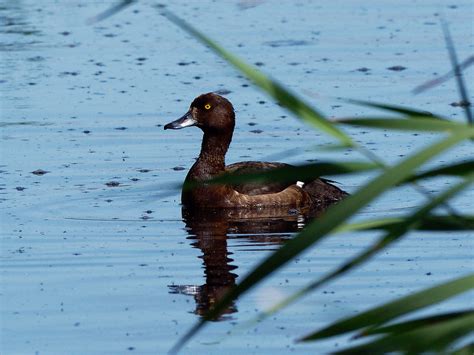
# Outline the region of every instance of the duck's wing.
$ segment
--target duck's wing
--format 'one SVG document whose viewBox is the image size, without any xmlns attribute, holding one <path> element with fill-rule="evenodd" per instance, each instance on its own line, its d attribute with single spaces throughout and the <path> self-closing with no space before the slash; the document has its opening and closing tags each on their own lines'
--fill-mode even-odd
<svg viewBox="0 0 474 355">
<path fill-rule="evenodd" d="M 333 184 L 337 182 L 323 178 L 317 179 L 305 182 L 302 188 L 309 194 L 314 202 L 319 205 L 328 205 L 340 200 L 349 194 Z M 233 188 L 240 193 L 252 196 L 263 194 L 277 193 L 284 190 L 298 181 L 279 182 L 266 182 L 262 183 L 254 182 L 250 182 L 232 185 Z M 249 161 L 232 164 L 226 167 L 226 173 L 243 174 L 258 173 L 267 172 L 279 168 L 288 167 L 292 165 L 283 163 L 267 162 Z"/>
<path fill-rule="evenodd" d="M 296 183 L 296 181 L 284 182 L 267 182 L 262 183 L 260 182 L 249 182 L 232 185 L 233 188 L 240 193 L 250 195 L 256 195 L 274 193 L 279 192 Z M 231 173 L 239 175 L 247 174 L 262 173 L 276 169 L 290 166 L 290 164 L 269 162 L 248 161 L 246 162 L 242 162 L 236 163 L 226 166 L 226 173 Z"/>
</svg>

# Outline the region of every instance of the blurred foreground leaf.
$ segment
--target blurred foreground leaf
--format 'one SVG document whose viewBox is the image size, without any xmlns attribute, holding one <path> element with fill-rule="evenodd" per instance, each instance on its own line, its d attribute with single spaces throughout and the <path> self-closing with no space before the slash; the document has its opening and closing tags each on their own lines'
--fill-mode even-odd
<svg viewBox="0 0 474 355">
<path fill-rule="evenodd" d="M 138 1 L 139 0 L 120 0 L 122 1 L 117 1 L 114 5 L 110 7 L 106 10 L 90 19 L 86 22 L 89 24 L 92 24 L 103 20 L 109 17 L 114 15 L 119 12 L 123 10 L 127 7 Z"/>
<path fill-rule="evenodd" d="M 335 354 L 384 354 L 396 351 L 404 351 L 405 353 L 412 354 L 428 353 L 429 350 L 445 353 L 448 347 L 455 341 L 472 332 L 474 324 L 474 314 L 470 313 L 430 325 L 423 326 L 411 331 L 390 334 L 367 344 L 361 345 L 335 352 Z"/>
<path fill-rule="evenodd" d="M 471 109 L 471 104 L 469 100 L 469 96 L 466 85 L 465 85 L 460 65 L 458 60 L 456 51 L 452 39 L 449 28 L 446 22 L 443 19 L 441 22 L 446 45 L 453 70 L 455 74 L 456 83 L 457 85 L 459 94 L 461 98 L 462 107 L 465 113 L 468 124 L 474 125 L 473 117 Z"/>
<path fill-rule="evenodd" d="M 287 306 L 308 293 L 318 288 L 337 277 L 341 276 L 356 267 L 367 261 L 377 253 L 384 249 L 399 239 L 409 231 L 416 228 L 423 223 L 422 221 L 430 215 L 431 211 L 467 187 L 474 182 L 474 173 L 467 178 L 467 179 L 448 189 L 429 201 L 424 205 L 412 212 L 402 219 L 402 222 L 387 226 L 386 233 L 377 241 L 368 247 L 359 254 L 345 262 L 334 270 L 319 278 L 290 296 L 280 302 L 267 311 L 260 314 L 256 319 L 262 320 Z M 466 224 L 467 220 L 458 216 L 450 216 L 452 224 L 453 223 L 463 229 Z"/>
<path fill-rule="evenodd" d="M 177 350 L 182 346 L 200 329 L 204 326 L 205 322 L 218 316 L 228 304 L 303 251 L 333 231 L 339 225 L 391 187 L 399 183 L 411 175 L 414 170 L 433 157 L 441 153 L 464 139 L 474 137 L 474 129 L 468 128 L 450 135 L 442 140 L 410 156 L 395 166 L 391 167 L 347 198 L 332 206 L 318 219 L 307 225 L 305 229 L 270 256 L 254 269 L 235 287 L 220 300 L 211 311 L 190 329 L 179 341 L 172 350 Z"/>
<path fill-rule="evenodd" d="M 464 162 L 456 163 L 446 166 L 429 170 L 415 175 L 407 179 L 408 182 L 413 181 L 421 180 L 432 177 L 436 177 L 441 175 L 458 176 L 466 176 L 474 173 L 474 160 Z"/>
<path fill-rule="evenodd" d="M 470 343 L 468 344 L 450 352 L 451 355 L 470 355 L 474 354 L 474 343 Z"/>
<path fill-rule="evenodd" d="M 303 181 L 310 181 L 325 175 L 341 175 L 373 170 L 379 168 L 376 164 L 364 162 L 342 162 L 338 163 L 326 162 L 315 163 L 297 166 L 293 166 L 289 165 L 284 167 L 273 169 L 265 172 L 255 173 L 248 173 L 242 174 L 230 173 L 224 174 L 212 179 L 205 181 L 205 184 L 237 184 L 251 181 L 252 182 L 260 183 L 276 181 L 282 182 Z M 203 183 L 185 183 L 182 188 L 191 189 Z"/>
<path fill-rule="evenodd" d="M 347 99 L 348 102 L 362 106 L 370 107 L 392 112 L 407 116 L 407 118 L 427 118 L 445 120 L 442 117 L 433 115 L 432 113 L 425 111 L 417 110 L 407 107 L 387 104 L 383 103 L 379 103 L 368 101 L 352 99 Z"/>
<path fill-rule="evenodd" d="M 461 316 L 470 315 L 474 315 L 474 310 L 465 310 L 463 311 L 454 312 L 448 313 L 438 314 L 431 316 L 415 319 L 407 321 L 379 327 L 378 326 L 370 327 L 357 334 L 355 338 L 364 337 L 377 334 L 392 333 L 397 333 L 409 331 L 428 325 L 431 325 L 445 321 L 457 318 Z"/>
<path fill-rule="evenodd" d="M 414 229 L 422 231 L 451 231 L 474 230 L 474 216 L 470 215 L 454 216 L 428 215 L 419 221 L 418 225 Z M 336 232 L 360 231 L 377 230 L 388 230 L 399 227 L 406 224 L 406 219 L 402 217 L 392 218 L 379 219 L 357 222 L 349 224 L 345 224 L 337 228 Z"/>
<path fill-rule="evenodd" d="M 474 273 L 470 275 L 456 279 L 428 289 L 424 290 L 372 309 L 355 316 L 344 319 L 309 335 L 301 339 L 302 341 L 317 340 L 342 334 L 366 327 L 384 323 L 408 313 L 434 304 L 474 288 Z"/>
<path fill-rule="evenodd" d="M 159 8 L 163 16 L 178 26 L 209 47 L 216 53 L 244 74 L 265 92 L 284 107 L 301 119 L 336 138 L 345 145 L 354 146 L 352 139 L 328 120 L 323 115 L 310 105 L 276 81 L 271 79 L 256 68 L 246 63 L 235 55 L 229 52 L 191 25 L 171 12 L 160 6 Z"/>
<path fill-rule="evenodd" d="M 422 120 L 410 120 L 402 118 L 401 119 L 395 118 L 381 118 L 359 117 L 357 118 L 351 118 L 337 119 L 336 122 L 347 125 L 374 128 L 390 129 L 414 131 L 423 131 L 444 132 L 464 129 L 468 125 L 449 121 L 430 118 L 425 118 Z"/>
<path fill-rule="evenodd" d="M 414 88 L 412 92 L 415 94 L 418 94 L 428 90 L 436 86 L 441 84 L 446 81 L 455 76 L 456 74 L 454 70 L 452 70 L 447 73 L 434 79 L 428 81 Z M 459 65 L 459 70 L 463 70 L 474 64 L 474 55 L 472 55 L 467 58 L 461 63 Z"/>
</svg>

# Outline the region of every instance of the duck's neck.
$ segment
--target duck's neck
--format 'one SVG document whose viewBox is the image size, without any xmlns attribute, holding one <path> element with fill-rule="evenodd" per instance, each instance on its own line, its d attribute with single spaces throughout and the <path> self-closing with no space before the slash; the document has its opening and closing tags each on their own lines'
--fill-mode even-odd
<svg viewBox="0 0 474 355">
<path fill-rule="evenodd" d="M 208 179 L 211 177 L 223 172 L 225 169 L 225 156 L 230 144 L 232 137 L 232 133 L 213 131 L 206 131 L 204 134 L 200 154 L 197 160 L 189 172 L 189 177 L 195 180 Z"/>
</svg>

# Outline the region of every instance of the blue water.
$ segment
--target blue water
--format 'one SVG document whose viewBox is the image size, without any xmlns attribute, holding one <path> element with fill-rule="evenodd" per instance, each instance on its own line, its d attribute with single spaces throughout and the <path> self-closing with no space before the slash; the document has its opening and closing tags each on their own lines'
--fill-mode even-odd
<svg viewBox="0 0 474 355">
<path fill-rule="evenodd" d="M 296 163 L 312 159 L 362 159 L 353 152 L 315 151 L 309 147 L 335 143 L 331 138 L 302 124 L 251 85 L 227 64 L 157 13 L 152 2 L 142 1 L 98 24 L 88 25 L 86 20 L 106 9 L 112 2 L 5 1 L 0 4 L 0 105 L 1 310 L 1 352 L 5 354 L 76 354 L 165 353 L 197 320 L 201 311 L 223 290 L 233 284 L 299 228 L 293 220 L 274 230 L 246 230 L 242 225 L 209 223 L 210 237 L 205 236 L 207 228 L 187 224 L 182 220 L 179 191 L 171 189 L 181 182 L 198 152 L 201 136 L 197 129 L 164 132 L 162 125 L 184 114 L 193 98 L 203 92 L 226 90 L 237 111 L 237 127 L 227 161 L 274 159 Z M 442 14 L 448 21 L 461 61 L 473 53 L 473 3 L 466 1 L 451 3 L 432 1 L 380 1 L 372 5 L 359 1 L 333 1 L 327 4 L 308 1 L 283 2 L 245 1 L 177 1 L 169 8 L 238 55 L 283 82 L 332 118 L 377 113 L 336 99 L 355 98 L 412 106 L 463 121 L 463 109 L 450 105 L 459 100 L 453 80 L 415 97 L 411 92 L 415 86 L 451 70 L 438 20 Z M 373 242 L 378 233 L 340 234 L 318 244 L 236 302 L 220 322 L 214 322 L 188 344 L 183 353 L 206 354 L 327 353 L 349 344 L 345 337 L 319 343 L 299 344 L 294 340 L 337 319 L 463 274 L 473 271 L 473 233 L 413 233 L 354 272 L 322 288 L 263 323 L 245 327 L 245 322 Z M 413 134 L 351 129 L 346 131 L 389 164 L 440 137 L 434 134 Z M 380 198 L 358 215 L 359 219 L 399 215 L 425 199 L 407 186 Z M 472 157 L 472 144 L 465 143 L 429 164 L 439 164 Z M 452 310 L 474 305 L 471 293 L 438 305 L 435 310 Z M 473 214 L 472 188 L 451 202 L 458 210 Z M 336 177 L 347 191 L 355 191 L 370 175 Z M 455 180 L 438 179 L 425 186 L 430 191 L 441 191 Z M 472 68 L 465 71 L 467 83 L 474 83 Z M 42 176 L 30 173 L 39 169 L 49 172 Z M 406 68 L 400 71 L 388 70 L 396 65 Z"/>
</svg>

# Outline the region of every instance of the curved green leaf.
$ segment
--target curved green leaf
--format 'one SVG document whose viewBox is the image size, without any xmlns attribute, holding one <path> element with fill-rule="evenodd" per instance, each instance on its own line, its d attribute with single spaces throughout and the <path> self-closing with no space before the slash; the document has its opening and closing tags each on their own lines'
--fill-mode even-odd
<svg viewBox="0 0 474 355">
<path fill-rule="evenodd" d="M 429 215 L 422 218 L 414 229 L 424 231 L 451 231 L 474 230 L 474 216 L 472 215 L 451 216 L 437 215 Z M 395 217 L 393 218 L 385 218 L 361 221 L 349 224 L 345 224 L 337 228 L 335 232 L 341 233 L 351 231 L 383 230 L 388 230 L 399 227 L 406 224 L 406 219 L 402 217 Z"/>
<path fill-rule="evenodd" d="M 461 176 L 465 176 L 474 173 L 474 160 L 464 162 L 451 164 L 452 165 L 432 169 L 415 175 L 407 179 L 406 181 L 409 182 L 420 180 L 431 177 L 435 177 L 440 175 Z"/>
<path fill-rule="evenodd" d="M 307 293 L 316 289 L 331 280 L 345 273 L 364 262 L 397 240 L 410 230 L 415 228 L 421 224 L 423 219 L 428 216 L 431 211 L 464 189 L 474 181 L 474 175 L 471 175 L 468 179 L 450 188 L 432 199 L 419 209 L 403 219 L 402 223 L 394 224 L 387 229 L 387 233 L 381 238 L 361 253 L 344 263 L 339 267 L 311 283 L 285 299 L 257 317 L 258 320 L 262 320 L 293 302 Z M 464 228 L 466 221 L 458 216 L 453 216 L 451 221 L 461 228 Z"/>
<path fill-rule="evenodd" d="M 454 355 L 470 355 L 474 354 L 474 343 L 471 343 L 454 350 L 449 354 Z"/>
<path fill-rule="evenodd" d="M 421 327 L 412 331 L 392 334 L 381 338 L 370 343 L 342 350 L 334 353 L 343 355 L 356 354 L 384 354 L 396 351 L 403 351 L 412 354 L 426 353 L 430 350 L 435 351 L 443 351 L 454 342 L 472 332 L 474 325 L 474 314 L 470 314 L 461 316 L 431 325 Z"/>
<path fill-rule="evenodd" d="M 306 181 L 315 179 L 325 175 L 340 175 L 373 170 L 381 167 L 375 164 L 364 162 L 344 162 L 338 163 L 324 162 L 295 166 L 287 166 L 266 171 L 259 173 L 247 173 L 243 174 L 237 173 L 228 173 L 203 182 L 201 184 L 224 184 L 231 183 L 235 184 L 247 182 L 266 182 L 279 181 L 277 182 Z M 188 183 L 183 186 L 186 190 L 200 184 L 199 183 Z"/>
<path fill-rule="evenodd" d="M 430 325 L 457 318 L 461 316 L 470 315 L 474 315 L 474 310 L 465 310 L 463 311 L 454 312 L 439 314 L 435 315 L 398 323 L 380 327 L 371 327 L 362 331 L 353 338 L 355 339 L 368 336 L 377 334 L 396 333 L 411 331 L 425 326 Z"/>
<path fill-rule="evenodd" d="M 452 70 L 447 73 L 443 75 L 430 80 L 414 88 L 412 91 L 413 94 L 418 94 L 434 87 L 448 80 L 456 75 L 454 70 Z M 465 69 L 474 64 L 474 55 L 471 55 L 458 65 L 459 70 L 463 71 Z"/>
<path fill-rule="evenodd" d="M 231 302 L 273 272 L 313 244 L 330 233 L 339 225 L 345 221 L 392 186 L 396 185 L 411 175 L 412 171 L 433 157 L 451 147 L 464 139 L 474 137 L 474 129 L 465 129 L 457 132 L 405 159 L 400 163 L 393 167 L 388 168 L 385 172 L 368 183 L 355 193 L 329 208 L 320 218 L 309 225 L 293 239 L 289 241 L 266 259 L 251 272 L 235 287 L 222 298 L 219 303 L 181 338 L 172 350 L 177 350 L 199 330 L 203 327 L 206 321 L 215 318 Z"/>
<path fill-rule="evenodd" d="M 468 125 L 450 121 L 439 120 L 431 118 L 426 118 L 422 120 L 408 120 L 404 118 L 380 118 L 362 117 L 360 118 L 349 118 L 337 119 L 336 122 L 347 125 L 383 129 L 394 129 L 408 131 L 445 132 L 449 131 L 462 130 Z"/>
<path fill-rule="evenodd" d="M 473 125 L 474 123 L 469 96 L 466 85 L 465 85 L 462 72 L 459 63 L 453 41 L 446 21 L 442 20 L 442 27 L 444 35 L 446 45 L 448 50 L 449 56 L 451 63 L 455 76 L 456 82 L 460 96 L 464 105 L 462 105 L 466 115 L 467 121 L 469 124 Z"/>
<path fill-rule="evenodd" d="M 429 112 L 425 111 L 417 110 L 410 108 L 402 106 L 367 101 L 354 99 L 346 99 L 345 101 L 362 106 L 370 107 L 392 112 L 404 115 L 408 118 L 430 118 L 442 120 L 446 120 L 443 118 L 435 115 Z"/>
<path fill-rule="evenodd" d="M 474 273 L 470 275 L 418 292 L 364 312 L 356 316 L 347 318 L 333 324 L 309 335 L 303 338 L 302 341 L 316 340 L 343 334 L 349 332 L 365 327 L 384 323 L 403 315 L 439 302 L 474 288 Z"/>
<path fill-rule="evenodd" d="M 120 0 L 106 10 L 99 14 L 88 20 L 88 24 L 92 24 L 103 20 L 121 11 L 127 7 L 138 1 L 139 0 Z"/>
<path fill-rule="evenodd" d="M 224 59 L 245 75 L 264 91 L 291 112 L 304 121 L 329 134 L 346 145 L 353 146 L 354 144 L 351 138 L 329 121 L 323 115 L 310 105 L 276 81 L 270 78 L 254 67 L 248 64 L 233 54 L 229 52 L 191 25 L 162 6 L 159 7 L 162 15 L 201 42 L 210 47 L 213 51 Z"/>
</svg>

